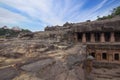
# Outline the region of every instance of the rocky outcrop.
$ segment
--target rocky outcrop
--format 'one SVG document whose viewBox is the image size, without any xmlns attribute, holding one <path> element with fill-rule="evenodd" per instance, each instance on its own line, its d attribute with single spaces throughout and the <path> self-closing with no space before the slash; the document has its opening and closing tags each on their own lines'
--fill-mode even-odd
<svg viewBox="0 0 120 80">
<path fill-rule="evenodd" d="M 0 48 L 0 75 L 2 80 L 23 80 L 84 80 L 84 71 L 82 68 L 82 66 L 78 66 L 82 63 L 78 61 L 80 60 L 79 57 L 80 55 L 75 54 L 80 52 L 79 51 L 79 50 L 73 55 L 72 54 L 74 53 L 74 50 L 73 51 L 69 51 L 69 49 L 75 49 L 71 47 L 73 47 L 73 45 L 51 43 L 43 42 L 35 40 L 27 40 L 29 41 L 23 40 L 20 40 L 16 41 L 11 41 L 0 44 L 1 45 Z M 9 75 L 7 76 L 6 77 L 7 73 L 9 73 Z M 65 47 L 60 47 L 63 46 Z M 17 55 L 20 54 L 22 55 Z M 17 57 L 14 56 L 16 55 Z M 5 71 L 4 73 L 2 72 Z M 10 74 L 9 71 L 11 72 Z M 71 55 L 69 55 L 70 53 Z"/>
<path fill-rule="evenodd" d="M 50 26 L 52 27 L 47 26 L 45 29 L 45 31 L 70 31 L 71 27 L 75 24 L 66 22 L 63 26 L 57 26 L 59 25 L 55 26 Z"/>
<path fill-rule="evenodd" d="M 27 40 L 33 39 L 37 40 L 35 39 L 44 40 L 49 42 L 53 41 L 51 42 L 55 41 L 53 42 L 73 42 L 74 37 L 73 37 L 75 32 L 95 32 L 99 31 L 99 32 L 103 31 L 107 32 L 116 31 L 120 31 L 120 26 L 119 28 L 120 22 L 120 16 L 116 16 L 118 17 L 115 17 L 111 19 L 107 20 L 93 21 L 89 22 L 75 23 L 67 23 L 62 26 L 55 26 L 47 27 L 46 26 L 45 31 L 41 31 L 32 33 L 29 33 L 19 34 L 18 38 L 21 39 L 26 39 L 24 40 L 28 39 Z"/>
<path fill-rule="evenodd" d="M 97 21 L 84 22 L 71 24 L 72 23 L 67 23 L 62 26 L 57 26 L 47 27 L 46 26 L 45 31 L 59 31 L 59 30 L 63 31 L 67 31 L 82 32 L 97 31 L 118 31 L 119 30 L 120 32 L 119 24 L 120 26 L 120 16 L 117 16 L 111 19 L 109 19 Z"/>
<path fill-rule="evenodd" d="M 119 18 L 112 19 L 110 20 L 106 20 L 96 21 L 90 22 L 78 23 L 74 25 L 73 24 L 72 30 L 76 32 L 84 32 L 97 31 L 120 31 L 119 24 L 120 26 L 120 18 L 118 15 Z"/>
<path fill-rule="evenodd" d="M 25 39 L 29 39 L 33 38 L 34 34 L 31 32 L 27 33 L 29 32 L 25 33 L 20 33 L 18 36 L 18 38 Z"/>
<path fill-rule="evenodd" d="M 85 51 L 86 51 L 84 47 L 82 47 L 86 45 L 80 44 L 75 45 L 64 43 L 50 43 L 45 41 L 35 40 L 20 40 L 16 41 L 2 42 L 0 45 L 0 79 L 3 80 L 85 80 L 86 75 L 85 72 L 85 68 L 84 64 L 83 64 L 86 57 L 85 56 Z M 115 64 L 94 63 L 94 67 L 91 76 L 96 80 L 104 80 L 108 79 L 112 80 L 116 80 L 120 78 L 119 75 L 120 74 L 119 71 L 120 70 L 119 65 Z M 7 74 L 8 73 L 10 74 Z"/>
</svg>

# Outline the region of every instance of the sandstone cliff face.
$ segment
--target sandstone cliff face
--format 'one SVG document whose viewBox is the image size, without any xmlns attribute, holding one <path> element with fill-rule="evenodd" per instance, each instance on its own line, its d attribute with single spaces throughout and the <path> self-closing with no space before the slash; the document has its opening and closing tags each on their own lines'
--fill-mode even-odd
<svg viewBox="0 0 120 80">
<path fill-rule="evenodd" d="M 77 23 L 72 24 L 70 23 L 65 24 L 62 26 L 57 26 L 47 27 L 46 26 L 45 31 L 56 31 L 61 30 L 68 31 L 81 32 L 85 32 L 89 31 L 87 32 L 92 31 L 112 31 L 117 30 L 115 31 L 120 30 L 120 26 L 119 28 L 120 22 L 120 16 L 117 16 L 111 19 L 96 21 L 87 22 Z"/>
<path fill-rule="evenodd" d="M 84 32 L 97 31 L 120 31 L 120 26 L 119 28 L 120 22 L 120 16 L 118 16 L 112 19 L 107 20 L 95 21 L 90 22 L 78 23 L 74 25 L 73 24 L 72 30 L 75 32 Z"/>
<path fill-rule="evenodd" d="M 89 22 L 75 23 L 74 24 L 70 23 L 67 23 L 62 26 L 55 26 L 47 27 L 46 26 L 45 31 L 43 31 L 31 33 L 20 34 L 18 37 L 18 38 L 23 39 L 34 39 L 45 40 L 51 42 L 51 41 L 62 42 L 66 41 L 67 43 L 68 41 L 71 42 L 72 40 L 74 35 L 73 34 L 73 33 L 78 32 L 89 32 L 104 31 L 120 31 L 120 26 L 119 28 L 120 24 L 120 16 L 115 16 L 117 17 L 107 20 L 93 21 Z"/>
</svg>

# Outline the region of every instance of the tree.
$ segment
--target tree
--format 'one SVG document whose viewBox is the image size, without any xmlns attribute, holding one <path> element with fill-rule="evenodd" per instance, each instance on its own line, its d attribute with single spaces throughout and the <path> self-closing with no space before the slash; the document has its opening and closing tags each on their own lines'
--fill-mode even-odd
<svg viewBox="0 0 120 80">
<path fill-rule="evenodd" d="M 15 37 L 17 37 L 18 34 L 22 32 L 24 33 L 25 32 L 31 32 L 31 31 L 26 29 L 22 29 L 22 31 L 17 31 L 10 29 L 8 29 L 0 28 L 0 36 Z M 8 36 L 8 34 L 9 34 L 9 35 Z"/>
<path fill-rule="evenodd" d="M 119 6 L 115 8 L 114 8 L 111 13 L 110 15 L 101 17 L 97 16 L 97 20 L 101 20 L 110 19 L 114 17 L 115 16 L 119 15 L 120 17 L 120 6 Z"/>
<path fill-rule="evenodd" d="M 120 6 L 118 6 L 118 7 L 113 9 L 112 14 L 113 16 L 120 15 Z"/>
</svg>

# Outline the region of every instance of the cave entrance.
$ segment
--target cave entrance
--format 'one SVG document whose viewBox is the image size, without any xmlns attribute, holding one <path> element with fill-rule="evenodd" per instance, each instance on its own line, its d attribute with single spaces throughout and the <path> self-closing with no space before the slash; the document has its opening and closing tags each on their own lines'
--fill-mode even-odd
<svg viewBox="0 0 120 80">
<path fill-rule="evenodd" d="M 95 58 L 95 53 L 93 52 L 89 54 L 91 55 L 91 56 Z"/>
<path fill-rule="evenodd" d="M 82 33 L 77 33 L 77 37 L 79 42 L 82 42 Z"/>
<path fill-rule="evenodd" d="M 115 32 L 115 40 L 116 42 L 120 42 L 120 32 Z"/>
<path fill-rule="evenodd" d="M 120 54 L 116 53 L 114 55 L 114 60 L 119 60 L 119 55 Z"/>
<path fill-rule="evenodd" d="M 107 59 L 107 53 L 102 53 L 102 59 L 105 60 Z"/>
<path fill-rule="evenodd" d="M 110 41 L 110 32 L 106 32 L 104 33 L 105 37 L 105 41 L 108 42 Z"/>
<path fill-rule="evenodd" d="M 89 34 L 91 33 L 86 33 L 86 41 L 89 42 L 90 42 L 91 35 Z"/>
<path fill-rule="evenodd" d="M 96 42 L 100 42 L 100 33 L 96 32 L 95 35 L 95 40 Z"/>
</svg>

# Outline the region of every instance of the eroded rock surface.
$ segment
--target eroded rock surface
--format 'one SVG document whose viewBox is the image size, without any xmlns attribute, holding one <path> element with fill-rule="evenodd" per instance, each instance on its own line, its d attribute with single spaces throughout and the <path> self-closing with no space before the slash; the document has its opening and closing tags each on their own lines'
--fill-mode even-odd
<svg viewBox="0 0 120 80">
<path fill-rule="evenodd" d="M 16 41 L 8 41 L 10 42 L 3 41 L 0 45 L 0 80 L 85 80 L 85 76 L 86 77 L 84 64 L 85 54 L 84 54 L 86 50 L 82 47 L 84 45 L 82 44 L 76 44 L 76 45 L 61 43 L 48 42 L 36 40 L 18 40 Z M 103 63 L 93 63 L 95 64 L 91 75 L 93 80 L 119 80 L 120 78 L 120 66 L 110 63 L 112 64 L 108 64 L 107 63 L 108 67 Z"/>
<path fill-rule="evenodd" d="M 27 41 L 23 40 L 19 40 L 15 41 L 4 42 L 0 45 L 4 45 L 0 47 L 0 76 L 4 76 L 0 79 L 5 80 L 5 79 L 16 80 L 84 80 L 83 76 L 79 76 L 85 73 L 80 65 L 82 63 L 77 61 L 80 59 L 78 58 L 81 54 L 80 50 L 72 45 L 70 44 L 50 43 L 36 40 L 31 40 Z M 10 72 L 11 72 L 8 76 L 4 77 Z M 74 51 L 75 48 L 77 51 L 76 53 L 74 53 L 75 49 Z M 82 71 L 81 72 L 80 74 L 78 70 Z M 77 52 L 80 53 L 80 54 L 76 54 L 78 53 Z M 3 74 L 1 73 L 4 72 Z M 76 57 L 76 61 L 75 59 Z M 81 63 L 79 64 L 77 63 Z"/>
<path fill-rule="evenodd" d="M 19 72 L 15 69 L 11 67 L 7 67 L 7 68 L 0 69 L 0 80 L 10 80 L 19 75 Z"/>
<path fill-rule="evenodd" d="M 44 68 L 45 67 L 46 67 L 53 64 L 54 62 L 54 60 L 50 59 L 44 59 L 46 60 L 41 60 L 28 64 L 21 67 L 21 69 L 26 70 L 24 71 L 36 72 Z"/>
</svg>

